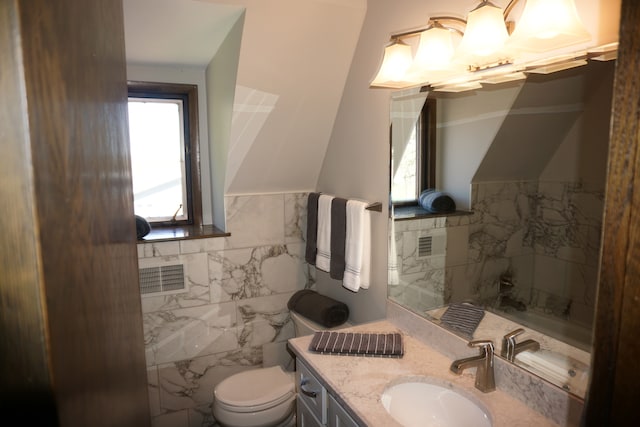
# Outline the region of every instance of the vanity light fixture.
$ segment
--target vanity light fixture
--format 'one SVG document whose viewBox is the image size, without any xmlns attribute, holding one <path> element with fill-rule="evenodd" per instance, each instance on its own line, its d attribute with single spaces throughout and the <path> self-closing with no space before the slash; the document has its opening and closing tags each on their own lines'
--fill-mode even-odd
<svg viewBox="0 0 640 427">
<path fill-rule="evenodd" d="M 410 86 L 412 82 L 406 82 L 406 74 L 413 61 L 411 46 L 405 43 L 396 35 L 385 48 L 382 63 L 379 72 L 370 85 L 376 87 L 399 88 Z"/>
<path fill-rule="evenodd" d="M 479 5 L 467 14 L 467 20 L 451 16 L 430 17 L 427 28 L 391 35 L 391 44 L 386 47 L 380 68 L 370 87 L 392 88 L 396 89 L 428 84 L 443 87 L 450 79 L 461 77 L 468 82 L 481 81 L 481 77 L 473 75 L 477 72 L 502 66 L 507 74 L 531 70 L 521 59 L 518 70 L 511 66 L 526 52 L 549 52 L 571 45 L 588 41 L 591 37 L 578 16 L 574 0 L 526 0 L 518 23 L 506 20 L 519 0 L 510 0 L 504 10 L 487 0 L 481 0 Z M 416 44 L 415 40 L 411 46 L 403 41 L 420 36 L 415 56 L 411 57 Z M 457 33 L 463 37 L 455 50 L 452 36 Z M 467 85 L 474 88 L 478 85 Z"/>
<path fill-rule="evenodd" d="M 466 21 L 460 18 L 447 16 L 432 17 L 427 27 L 392 35 L 390 43 L 385 47 L 382 63 L 376 76 L 371 83 L 371 87 L 400 88 L 414 86 L 420 82 L 443 78 L 465 70 L 452 61 L 455 52 L 453 43 L 452 34 L 462 36 Z M 412 54 L 412 47 L 402 41 L 419 36 L 419 42 L 415 58 Z"/>
<path fill-rule="evenodd" d="M 527 0 L 521 17 L 509 41 L 509 45 L 517 49 L 535 52 L 543 52 L 591 40 L 591 36 L 584 26 L 579 17 L 573 0 Z"/>
<path fill-rule="evenodd" d="M 457 60 L 476 68 L 490 64 L 503 64 L 506 56 L 504 50 L 505 44 L 509 36 L 503 15 L 502 9 L 487 0 L 483 0 L 481 4 L 471 11 L 467 16 L 467 23 L 465 32 L 456 54 Z"/>
<path fill-rule="evenodd" d="M 424 31 L 420 33 L 420 39 L 418 48 L 415 56 L 413 65 L 431 71 L 447 70 L 450 66 L 454 54 L 454 50 L 451 32 L 441 24 L 438 20 L 434 20 L 432 24 Z"/>
</svg>

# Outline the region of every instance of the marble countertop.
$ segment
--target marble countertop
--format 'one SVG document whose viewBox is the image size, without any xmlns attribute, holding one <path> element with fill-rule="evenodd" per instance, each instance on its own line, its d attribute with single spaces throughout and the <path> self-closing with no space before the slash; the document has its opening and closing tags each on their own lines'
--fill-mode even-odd
<svg viewBox="0 0 640 427">
<path fill-rule="evenodd" d="M 415 377 L 429 377 L 433 383 L 454 388 L 462 394 L 485 407 L 491 415 L 493 427 L 557 426 L 558 425 L 499 389 L 485 394 L 474 388 L 474 369 L 467 370 L 461 375 L 455 375 L 449 371 L 451 360 L 437 351 L 406 334 L 394 324 L 388 321 L 379 321 L 342 329 L 346 331 L 378 333 L 399 332 L 403 334 L 404 354 L 403 358 L 390 358 L 326 355 L 309 352 L 308 349 L 312 336 L 299 337 L 289 340 L 289 347 L 310 369 L 359 424 L 371 427 L 383 427 L 400 426 L 386 411 L 381 404 L 380 397 L 387 386 Z M 476 354 L 477 349 L 469 348 L 469 356 Z"/>
</svg>

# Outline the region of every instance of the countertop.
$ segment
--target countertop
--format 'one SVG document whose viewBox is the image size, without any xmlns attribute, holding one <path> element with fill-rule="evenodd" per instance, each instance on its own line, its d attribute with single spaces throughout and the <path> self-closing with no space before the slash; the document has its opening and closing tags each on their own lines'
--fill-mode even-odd
<svg viewBox="0 0 640 427">
<path fill-rule="evenodd" d="M 404 354 L 403 358 L 392 358 L 328 355 L 309 352 L 308 349 L 312 335 L 289 339 L 289 347 L 319 379 L 336 399 L 360 425 L 372 427 L 384 427 L 401 426 L 386 411 L 381 404 L 380 397 L 386 387 L 412 377 L 429 377 L 433 383 L 454 388 L 462 394 L 485 407 L 491 415 L 491 419 L 493 427 L 527 427 L 532 426 L 541 427 L 558 425 L 499 389 L 485 394 L 474 388 L 475 369 L 466 370 L 462 375 L 455 375 L 448 370 L 452 361 L 442 354 L 408 335 L 391 322 L 384 320 L 341 329 L 345 331 L 379 333 L 399 332 L 403 334 Z M 469 356 L 475 355 L 478 350 L 474 348 L 469 348 Z"/>
</svg>

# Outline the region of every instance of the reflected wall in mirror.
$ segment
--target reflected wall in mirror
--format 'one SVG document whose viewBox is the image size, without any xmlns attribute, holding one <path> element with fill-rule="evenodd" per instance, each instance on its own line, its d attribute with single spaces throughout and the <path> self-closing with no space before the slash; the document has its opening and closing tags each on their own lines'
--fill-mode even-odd
<svg viewBox="0 0 640 427">
<path fill-rule="evenodd" d="M 547 75 L 530 74 L 525 81 L 485 87 L 478 91 L 453 94 L 430 92 L 427 96 L 437 98 L 437 187 L 451 195 L 460 209 L 468 209 L 470 214 L 448 216 L 402 215 L 402 208 L 392 210 L 389 251 L 390 269 L 388 293 L 390 299 L 426 317 L 439 316 L 444 305 L 466 301 L 481 306 L 491 314 L 542 334 L 559 347 L 569 345 L 582 361 L 590 349 L 597 283 L 597 274 L 604 199 L 611 100 L 615 62 L 590 61 L 588 65 Z M 394 97 L 391 109 L 393 128 L 398 124 L 397 111 L 407 105 L 406 98 L 425 99 L 424 93 Z M 403 142 L 393 139 L 392 170 L 398 148 Z M 491 338 L 500 346 L 502 335 L 498 335 Z"/>
</svg>

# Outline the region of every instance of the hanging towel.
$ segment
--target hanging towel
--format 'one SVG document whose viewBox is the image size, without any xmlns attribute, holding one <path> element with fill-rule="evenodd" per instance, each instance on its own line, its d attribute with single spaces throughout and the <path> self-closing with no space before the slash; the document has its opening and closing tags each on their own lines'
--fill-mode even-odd
<svg viewBox="0 0 640 427">
<path fill-rule="evenodd" d="M 346 213 L 347 217 L 346 240 L 345 257 L 346 268 L 343 281 L 343 286 L 352 291 L 356 292 L 361 288 L 368 289 L 370 282 L 371 235 L 370 213 L 366 208 L 368 204 L 364 202 L 353 200 L 349 200 L 347 203 Z"/>
<path fill-rule="evenodd" d="M 330 266 L 330 278 L 337 280 L 342 280 L 344 275 L 345 267 L 345 251 L 346 229 L 346 208 L 347 200 L 337 197 L 333 199 L 331 206 L 331 238 L 330 247 L 331 251 Z"/>
<path fill-rule="evenodd" d="M 398 260 L 396 242 L 395 223 L 393 218 L 389 218 L 389 227 L 388 258 L 388 285 L 395 286 L 400 284 L 400 278 L 398 268 Z"/>
<path fill-rule="evenodd" d="M 310 265 L 315 265 L 317 250 L 316 246 L 317 244 L 317 229 L 318 199 L 320 194 L 311 192 L 308 196 L 307 207 L 307 222 L 306 245 L 305 259 Z"/>
<path fill-rule="evenodd" d="M 332 201 L 334 197 L 329 195 L 321 194 L 318 200 L 318 208 L 317 245 L 316 268 L 326 272 L 330 272 L 331 246 L 330 248 L 331 232 L 331 209 Z"/>
</svg>

